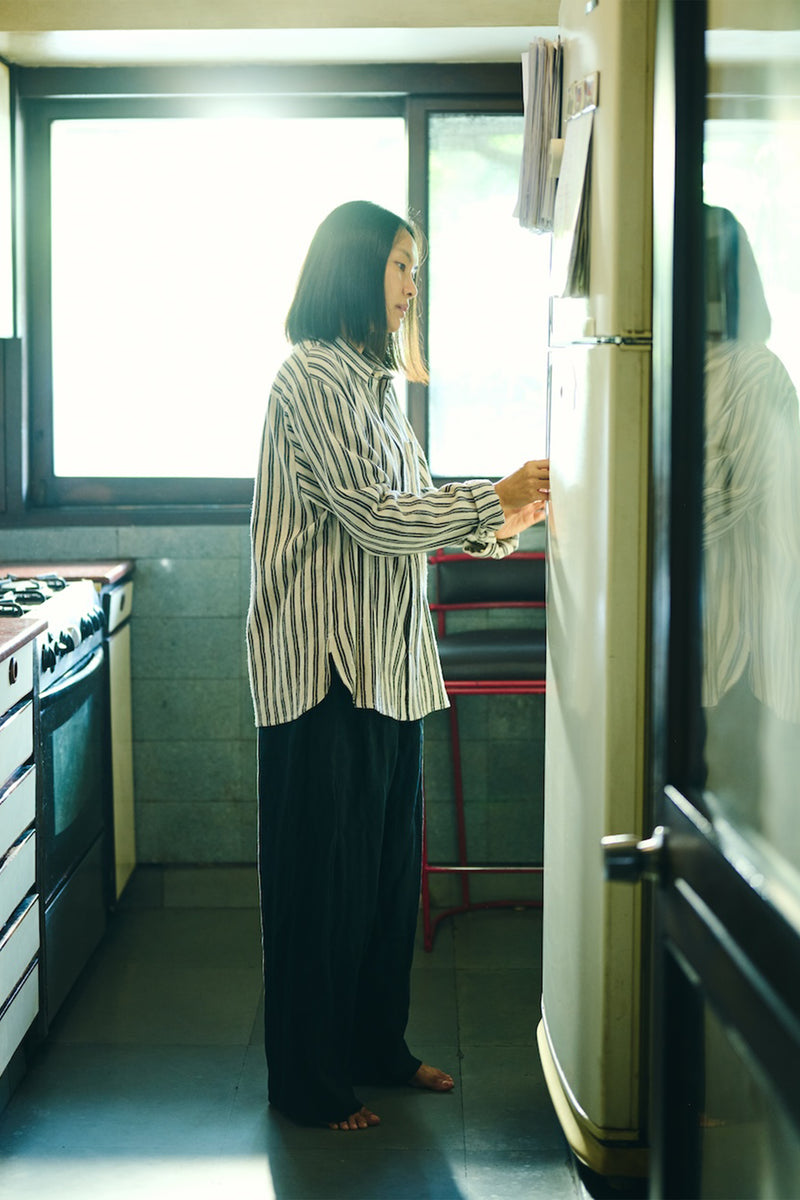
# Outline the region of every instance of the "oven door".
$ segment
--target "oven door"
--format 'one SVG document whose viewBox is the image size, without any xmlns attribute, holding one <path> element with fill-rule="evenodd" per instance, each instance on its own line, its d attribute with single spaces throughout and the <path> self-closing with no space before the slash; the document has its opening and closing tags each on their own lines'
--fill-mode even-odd
<svg viewBox="0 0 800 1200">
<path fill-rule="evenodd" d="M 43 937 L 45 961 L 44 1006 L 48 1020 L 53 1016 L 105 931 L 108 893 L 108 869 L 105 824 L 109 794 L 107 693 L 104 649 L 100 646 L 86 662 L 40 695 L 40 721 L 42 802 L 40 878 L 45 907 Z"/>
</svg>

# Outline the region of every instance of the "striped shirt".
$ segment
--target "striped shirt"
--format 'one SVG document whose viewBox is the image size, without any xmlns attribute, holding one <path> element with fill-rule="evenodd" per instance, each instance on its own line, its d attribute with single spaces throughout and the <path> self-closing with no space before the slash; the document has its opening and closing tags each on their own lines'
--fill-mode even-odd
<svg viewBox="0 0 800 1200">
<path fill-rule="evenodd" d="M 783 365 L 763 344 L 723 342 L 709 344 L 706 356 L 706 438 L 704 493 L 703 704 L 713 706 L 745 674 L 755 696 L 778 716 L 789 721 L 800 722 L 800 417 L 797 394 Z"/>
<path fill-rule="evenodd" d="M 389 373 L 339 338 L 335 343 L 300 341 L 278 372 L 269 397 L 251 519 L 251 591 L 247 628 L 248 664 L 257 726 L 290 722 L 324 699 L 330 685 L 330 660 L 353 696 L 355 705 L 401 720 L 417 719 L 448 704 L 427 602 L 427 554 L 442 545 L 458 543 L 479 557 L 503 557 L 516 548 L 518 538 L 497 540 L 494 533 L 504 520 L 498 497 L 489 481 L 475 480 L 434 488 L 423 452 L 395 396 Z"/>
</svg>

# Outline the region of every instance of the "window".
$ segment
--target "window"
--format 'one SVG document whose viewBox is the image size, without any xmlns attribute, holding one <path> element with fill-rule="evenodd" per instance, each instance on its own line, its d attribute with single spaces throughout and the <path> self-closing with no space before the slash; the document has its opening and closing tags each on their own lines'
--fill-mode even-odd
<svg viewBox="0 0 800 1200">
<path fill-rule="evenodd" d="M 262 427 L 266 389 L 288 350 L 282 327 L 306 248 L 325 213 L 345 200 L 367 197 L 397 212 L 406 208 L 405 133 L 403 118 L 236 118 L 60 120 L 52 124 L 51 147 L 53 469 L 56 477 L 253 477 Z M 105 412 L 109 419 L 87 426 L 76 414 Z"/>
<path fill-rule="evenodd" d="M 429 294 L 429 350 L 432 369 L 428 405 L 428 457 L 435 476 L 502 476 L 517 467 L 519 457 L 545 456 L 548 302 L 550 240 L 522 229 L 512 216 L 516 200 L 523 133 L 523 117 L 509 114 L 432 114 L 429 124 L 429 198 L 428 223 L 431 251 Z"/>
<path fill-rule="evenodd" d="M 437 477 L 498 476 L 544 451 L 548 241 L 521 230 L 513 216 L 522 139 L 521 74 L 518 65 L 456 68 L 414 67 L 295 69 L 232 78 L 212 71 L 191 73 L 190 86 L 166 72 L 60 70 L 18 71 L 25 152 L 26 274 L 30 425 L 29 492 L 19 507 L 67 511 L 78 506 L 210 510 L 249 508 L 268 385 L 288 349 L 282 329 L 303 255 L 318 221 L 338 203 L 359 197 L 419 215 L 431 243 L 421 298 L 432 384 L 409 387 L 409 413 Z"/>
</svg>

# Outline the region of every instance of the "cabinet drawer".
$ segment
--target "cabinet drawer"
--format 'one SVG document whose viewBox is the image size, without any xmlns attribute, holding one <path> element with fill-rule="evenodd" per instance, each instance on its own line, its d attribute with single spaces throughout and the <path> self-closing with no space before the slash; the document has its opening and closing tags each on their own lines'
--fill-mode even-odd
<svg viewBox="0 0 800 1200">
<path fill-rule="evenodd" d="M 24 900 L 0 934 L 0 1005 L 4 1004 L 15 988 L 38 951 L 39 945 L 39 904 L 37 896 L 29 896 Z"/>
<path fill-rule="evenodd" d="M 29 643 L 22 647 L 18 653 L 11 654 L 0 662 L 0 713 L 4 713 L 15 705 L 33 690 L 33 645 Z"/>
<path fill-rule="evenodd" d="M 32 829 L 20 839 L 0 862 L 0 927 L 5 926 L 12 914 L 35 885 L 36 869 L 36 834 Z"/>
<path fill-rule="evenodd" d="M 27 702 L 0 720 L 0 787 L 28 759 L 32 756 L 33 746 L 33 702 Z"/>
<path fill-rule="evenodd" d="M 10 1060 L 36 1016 L 39 1008 L 39 978 L 38 963 L 34 963 L 4 1009 L 0 1010 L 0 1073 L 4 1071 Z"/>
<path fill-rule="evenodd" d="M 36 771 L 34 767 L 30 767 L 11 782 L 5 791 L 0 794 L 0 859 L 17 840 L 26 828 L 34 823 L 36 807 Z M 0 921 L 0 926 L 5 922 Z"/>
<path fill-rule="evenodd" d="M 111 633 L 125 620 L 131 615 L 133 595 L 133 580 L 127 580 L 122 584 L 109 590 L 104 597 L 106 610 L 107 632 Z"/>
</svg>

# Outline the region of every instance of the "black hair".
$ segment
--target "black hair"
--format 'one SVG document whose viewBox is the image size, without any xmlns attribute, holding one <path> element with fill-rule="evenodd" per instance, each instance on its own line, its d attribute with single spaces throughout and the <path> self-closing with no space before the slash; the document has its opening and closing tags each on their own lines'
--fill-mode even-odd
<svg viewBox="0 0 800 1200">
<path fill-rule="evenodd" d="M 424 238 L 414 223 L 368 201 L 351 201 L 337 207 L 322 222 L 313 237 L 302 268 L 285 326 L 287 337 L 293 343 L 308 339 L 332 342 L 339 336 L 393 370 L 400 368 L 410 380 L 425 382 L 427 377 L 420 341 L 416 299 L 412 299 L 403 325 L 397 335 L 388 332 L 384 280 L 387 261 L 398 234 L 406 230 L 414 240 L 421 260 L 424 252 Z"/>
<path fill-rule="evenodd" d="M 704 205 L 705 246 L 706 333 L 709 340 L 735 340 L 766 343 L 770 335 L 771 319 L 760 274 L 747 234 L 731 211 L 726 208 Z"/>
</svg>

